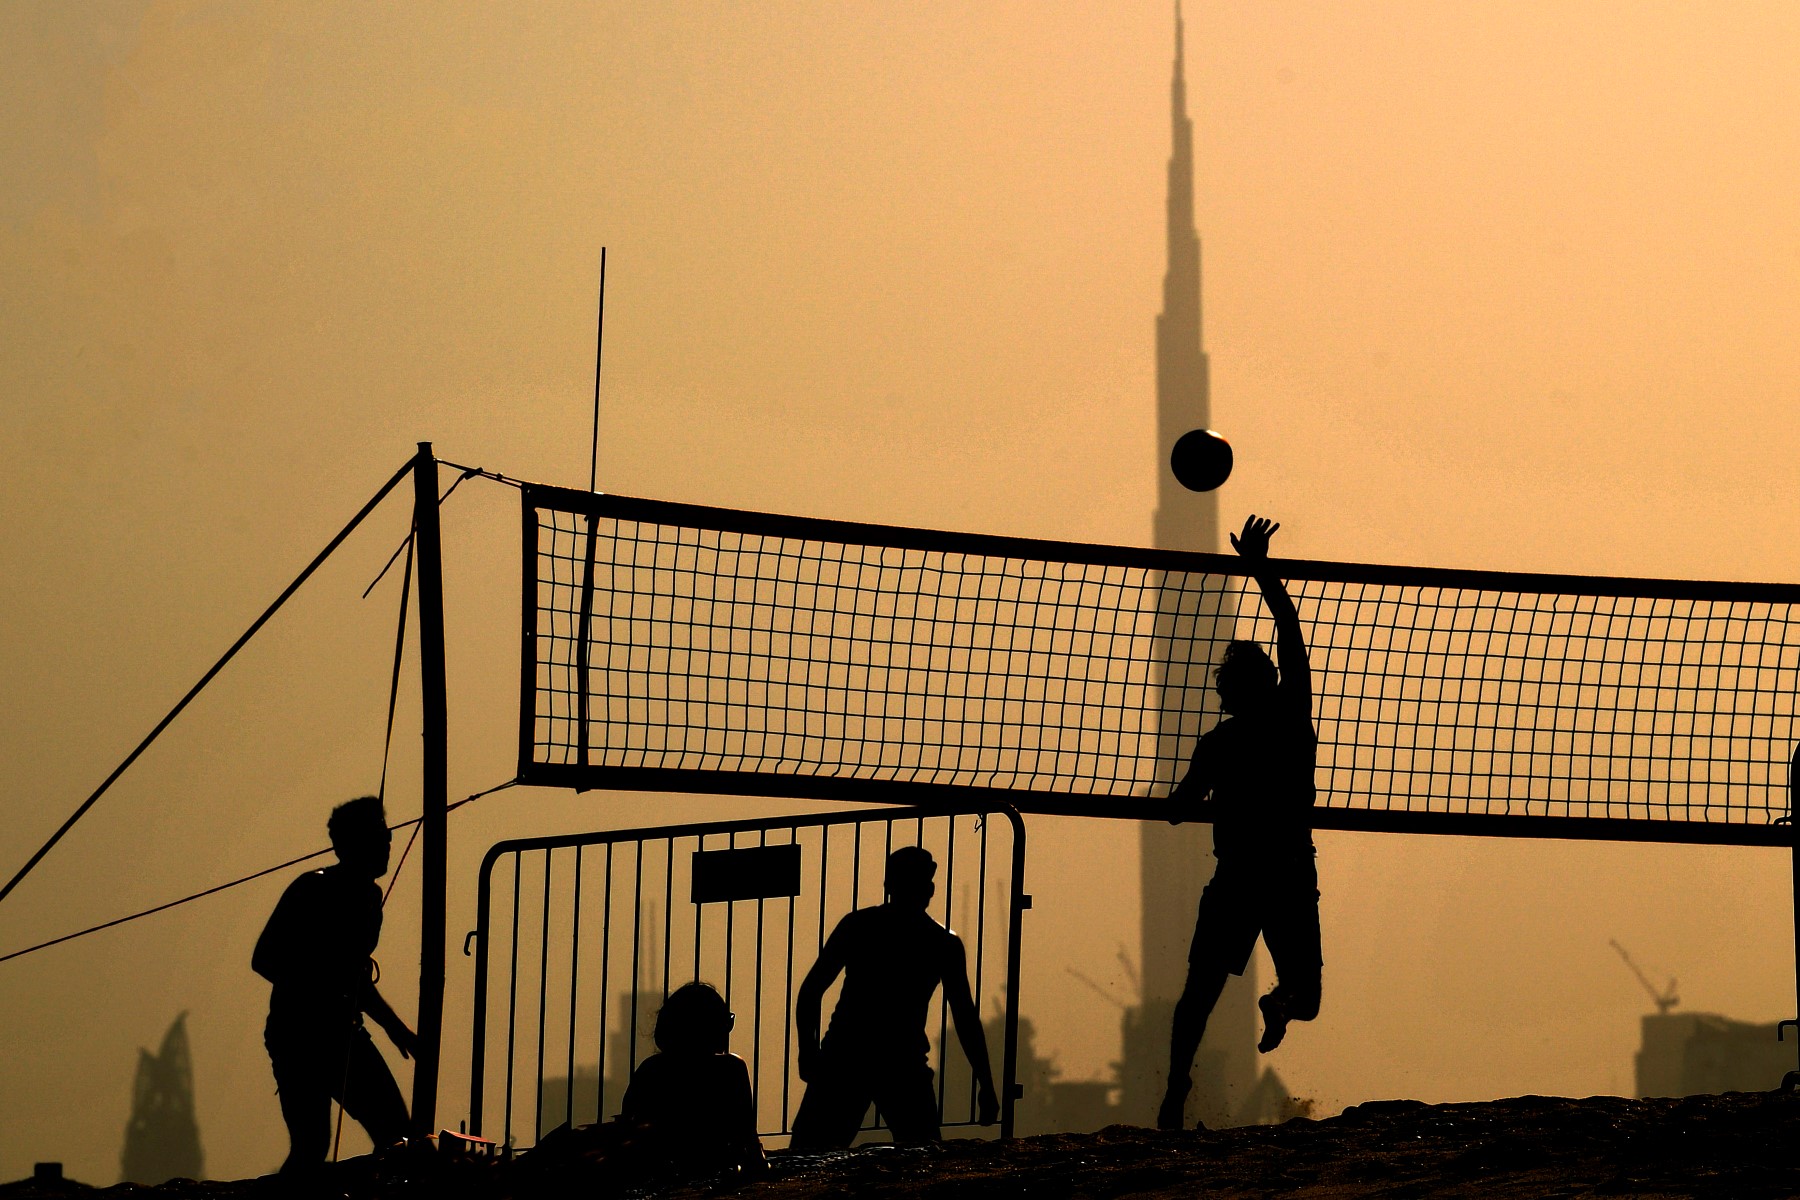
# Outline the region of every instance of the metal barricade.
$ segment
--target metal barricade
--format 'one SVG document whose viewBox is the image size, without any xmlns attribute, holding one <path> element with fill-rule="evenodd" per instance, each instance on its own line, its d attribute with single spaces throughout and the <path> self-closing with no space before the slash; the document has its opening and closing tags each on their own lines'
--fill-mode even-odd
<svg viewBox="0 0 1800 1200">
<path fill-rule="evenodd" d="M 501 842 L 488 851 L 481 869 L 477 931 L 469 1130 L 511 1144 L 530 1144 L 565 1121 L 580 1124 L 615 1116 L 633 1068 L 650 1053 L 655 1014 L 670 991 L 693 979 L 713 983 L 737 1016 L 730 1048 L 749 1065 L 760 1133 L 778 1139 L 788 1133 L 804 1087 L 797 1074 L 792 1009 L 796 989 L 838 920 L 854 909 L 882 903 L 886 854 L 902 845 L 924 845 L 939 863 L 930 914 L 964 938 L 972 990 L 997 1068 L 1002 1137 L 1012 1135 L 1021 915 L 1030 898 L 1023 894 L 1024 826 L 1015 810 L 976 812 L 885 808 L 831 814 L 633 829 Z M 976 1124 L 975 1087 L 940 990 L 928 1029 L 942 1121 L 946 1127 Z M 827 1020 L 841 980 L 825 997 Z M 496 1132 L 483 1132 L 489 1116 L 500 1118 Z"/>
</svg>

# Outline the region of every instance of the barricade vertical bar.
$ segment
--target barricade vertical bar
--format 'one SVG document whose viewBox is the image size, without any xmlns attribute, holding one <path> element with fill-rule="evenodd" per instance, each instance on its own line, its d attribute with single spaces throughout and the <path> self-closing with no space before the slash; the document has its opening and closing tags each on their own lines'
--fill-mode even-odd
<svg viewBox="0 0 1800 1200">
<path fill-rule="evenodd" d="M 786 952 L 783 1013 L 783 1069 L 781 1082 L 782 1104 L 781 1129 L 787 1130 L 790 1093 L 790 1071 L 786 1068 L 792 1058 L 793 1008 L 793 955 L 796 912 L 798 896 L 790 896 L 788 900 L 786 936 Z M 799 832 L 797 828 L 790 828 L 789 835 L 790 844 L 799 845 Z"/>
<path fill-rule="evenodd" d="M 603 1121 L 609 1118 L 606 1101 L 606 1065 L 608 1022 L 608 1010 L 611 1000 L 609 988 L 610 976 L 610 936 L 613 882 L 613 865 L 614 843 L 608 842 L 606 846 L 604 901 L 602 907 L 602 941 L 600 957 L 601 965 L 599 992 L 598 1075 L 597 1120 Z"/>
<path fill-rule="evenodd" d="M 877 879 L 881 881 L 876 893 L 882 904 L 887 902 L 887 856 L 895 852 L 895 819 L 890 817 L 882 823 L 882 861 L 878 867 Z M 879 1107 L 875 1112 L 875 1128 L 886 1128 L 887 1122 L 882 1115 L 882 1111 Z M 940 1042 L 938 1049 L 938 1060 L 943 1066 L 943 1046 Z"/>
<path fill-rule="evenodd" d="M 570 960 L 571 973 L 567 1046 L 565 1116 L 571 1127 L 576 1123 L 574 1101 L 576 1018 L 578 1011 L 578 990 L 580 971 L 580 939 L 582 872 L 584 847 L 578 845 L 575 849 L 574 886 Z"/>
<path fill-rule="evenodd" d="M 694 979 L 700 979 L 703 929 L 704 905 L 696 905 L 694 930 L 693 965 L 692 975 Z M 705 834 L 699 834 L 696 839 L 696 855 L 705 851 Z"/>
<path fill-rule="evenodd" d="M 729 1009 L 732 1003 L 734 974 L 733 965 L 733 954 L 735 946 L 735 901 L 728 901 L 725 906 L 725 947 L 723 995 Z M 728 836 L 727 848 L 736 849 L 736 837 L 733 833 Z"/>
<path fill-rule="evenodd" d="M 643 874 L 643 847 L 640 842 L 634 855 L 635 863 L 632 912 L 633 917 L 631 973 L 633 1002 L 630 1004 L 626 1070 L 627 1075 L 635 1069 L 638 1037 L 638 1006 L 636 999 L 640 991 L 641 927 L 641 914 Z"/>
<path fill-rule="evenodd" d="M 955 843 L 956 817 L 945 817 L 947 828 L 947 845 L 945 854 L 943 896 L 945 927 L 954 929 Z M 941 1062 L 947 1066 L 950 1053 L 949 1047 L 948 1004 L 940 1004 L 938 1009 L 939 1025 L 938 1041 Z M 948 1070 L 939 1070 L 937 1079 L 938 1103 L 940 1114 L 945 1111 Z M 978 1015 L 980 1011 L 980 977 L 977 971 L 975 986 L 977 990 L 973 997 Z M 920 816 L 917 832 L 919 845 L 924 843 L 924 817 Z"/>
<path fill-rule="evenodd" d="M 829 879 L 829 857 L 831 826 L 821 829 L 821 841 L 817 944 L 815 952 L 822 950 L 826 936 L 825 931 L 827 899 L 827 887 Z"/>
<path fill-rule="evenodd" d="M 546 848 L 544 852 L 543 894 L 540 919 L 540 948 L 538 1014 L 538 1025 L 536 1049 L 536 1069 L 534 1081 L 535 1111 L 533 1140 L 543 1135 L 544 1066 L 547 1018 L 548 978 L 548 957 L 550 938 L 550 905 L 554 849 Z"/>
<path fill-rule="evenodd" d="M 1005 810 L 1012 827 L 1012 875 L 1010 887 L 1007 992 L 1001 1089 L 1001 1137 L 1008 1140 L 1014 1136 L 1017 1050 L 1019 1011 L 1019 992 L 1024 876 L 1025 830 L 1022 820 L 1016 810 Z"/>
<path fill-rule="evenodd" d="M 859 907 L 861 895 L 861 867 L 863 826 L 859 824 L 854 829 L 854 835 L 852 861 L 851 898 L 850 905 L 852 909 Z M 821 914 L 821 928 L 823 929 L 824 919 Z M 820 943 L 823 945 L 823 936 Z"/>
<path fill-rule="evenodd" d="M 753 1085 L 753 1098 L 755 1093 L 755 1082 L 760 1080 L 762 1037 L 763 948 L 765 911 L 765 898 L 757 897 L 755 968 L 753 974 L 755 993 L 753 1008 L 752 1075 Z M 763 830 L 759 832 L 758 846 L 767 846 L 767 831 Z"/>
<path fill-rule="evenodd" d="M 488 957 L 491 908 L 490 893 L 491 869 L 497 857 L 491 853 L 484 858 L 478 897 L 478 914 L 475 934 L 476 954 L 473 1011 L 472 1015 L 471 1082 L 469 1117 L 469 1132 L 481 1137 L 485 1078 L 485 1040 L 488 1000 L 489 972 Z"/>
<path fill-rule="evenodd" d="M 1800 745 L 1797 745 L 1790 766 L 1789 788 L 1790 802 L 1788 821 L 1793 840 L 1791 859 L 1791 883 L 1794 907 L 1794 938 L 1796 985 L 1796 1043 L 1800 1046 Z M 1790 1080 L 1800 1084 L 1800 1071 L 1796 1071 L 1783 1080 L 1784 1088 Z"/>
<path fill-rule="evenodd" d="M 512 1138 L 517 1017 L 518 958 L 519 902 L 521 895 L 521 873 L 522 853 L 515 853 L 511 856 L 513 867 L 513 893 L 511 935 L 509 947 L 510 961 L 507 1056 L 505 1078 L 505 1101 L 503 1137 L 505 1143 L 510 1144 Z"/>
<path fill-rule="evenodd" d="M 411 1127 L 421 1137 L 435 1132 L 444 991 L 447 888 L 446 851 L 447 813 L 447 696 L 440 524 L 437 489 L 437 465 L 430 442 L 419 442 L 415 464 L 414 513 L 422 715 L 422 772 L 420 961 L 417 1046 L 415 1052 Z"/>
<path fill-rule="evenodd" d="M 664 913 L 664 928 L 662 971 L 662 988 L 665 1000 L 670 990 L 670 974 L 673 931 L 674 927 L 673 890 L 674 860 L 674 838 L 670 837 L 666 841 Z"/>
<path fill-rule="evenodd" d="M 979 815 L 979 862 L 976 913 L 975 977 L 979 980 L 985 979 L 985 946 L 987 934 L 987 881 L 989 857 L 989 824 L 993 814 L 986 813 Z M 975 998 L 979 1012 L 983 997 L 978 994 Z"/>
<path fill-rule="evenodd" d="M 851 845 L 850 858 L 850 908 L 856 909 L 862 905 L 862 826 L 857 826 L 857 832 Z M 822 913 L 819 922 L 823 929 L 824 917 Z M 824 940 L 822 936 L 818 945 L 824 945 Z"/>
</svg>

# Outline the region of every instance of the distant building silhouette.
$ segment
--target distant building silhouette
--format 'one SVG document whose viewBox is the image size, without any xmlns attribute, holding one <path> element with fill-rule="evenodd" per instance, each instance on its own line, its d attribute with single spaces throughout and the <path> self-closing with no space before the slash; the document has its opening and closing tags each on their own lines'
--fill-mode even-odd
<svg viewBox="0 0 1800 1200">
<path fill-rule="evenodd" d="M 578 1126 L 619 1117 L 623 1098 L 636 1064 L 654 1051 L 653 1030 L 668 987 L 662 971 L 663 958 L 652 949 L 662 944 L 657 907 L 647 905 L 644 911 L 645 931 L 638 948 L 635 979 L 618 981 L 622 989 L 601 1002 L 611 1002 L 614 1011 L 605 1026 L 604 1077 L 594 1066 L 576 1065 L 572 1078 L 568 1073 L 544 1076 L 539 1085 L 538 1137 L 566 1122 Z M 553 1054 L 546 1054 L 546 1071 L 557 1065 Z M 634 1012 L 633 988 L 638 992 Z"/>
<path fill-rule="evenodd" d="M 204 1170 L 195 1110 L 192 1064 L 183 1011 L 170 1026 L 156 1055 L 141 1049 L 133 1089 L 133 1101 L 121 1158 L 122 1182 L 155 1186 L 175 1178 L 202 1179 Z"/>
<path fill-rule="evenodd" d="M 1201 249 L 1194 212 L 1193 120 L 1188 116 L 1184 68 L 1184 24 L 1177 0 L 1171 104 L 1172 143 L 1166 197 L 1167 260 L 1161 312 L 1156 319 L 1157 413 L 1155 545 L 1163 548 L 1214 551 L 1219 545 L 1218 493 L 1191 493 L 1177 483 L 1167 465 L 1174 442 L 1184 431 L 1211 426 L 1209 364 L 1202 337 Z M 1159 822 L 1141 824 L 1141 999 L 1124 1016 L 1118 1119 L 1152 1125 L 1165 1088 L 1169 1037 L 1174 1005 L 1182 990 L 1198 897 L 1212 869 L 1211 826 L 1195 823 L 1172 827 Z M 1229 982 L 1212 1015 L 1194 1067 L 1187 1117 L 1214 1127 L 1235 1124 L 1257 1081 L 1254 966 Z M 1181 713 L 1181 690 L 1209 689 L 1212 663 L 1187 660 L 1191 645 L 1221 645 L 1232 636 L 1234 614 L 1226 607 L 1198 609 L 1171 596 L 1159 611 L 1158 642 L 1166 648 L 1159 682 L 1168 698 L 1163 711 Z M 1171 775 L 1159 781 L 1166 787 L 1187 760 L 1199 731 L 1172 718 L 1159 727 L 1159 755 Z"/>
<path fill-rule="evenodd" d="M 1072 1131 L 1093 1131 L 1121 1121 L 1116 1100 L 1117 1084 L 1106 1080 L 1062 1080 L 1053 1060 L 1038 1049 L 1036 1024 L 1022 1014 L 1018 1026 L 1015 1074 L 1021 1090 L 1014 1112 L 1016 1136 Z M 959 1053 L 941 1054 L 945 1087 L 945 1115 L 947 1121 L 967 1121 L 974 1109 L 974 1079 L 965 1059 Z M 983 1025 L 990 1048 L 995 1051 L 1004 1044 L 1005 1009 L 995 1001 Z"/>
<path fill-rule="evenodd" d="M 634 1065 L 653 1051 L 652 1033 L 663 999 L 661 987 L 646 984 L 637 1001 L 634 1027 L 632 994 L 627 991 L 613 995 L 613 1014 L 608 1024 L 604 1077 L 591 1065 L 576 1065 L 572 1079 L 566 1073 L 545 1076 L 540 1084 L 538 1127 L 539 1137 L 566 1122 L 579 1126 L 617 1117 Z M 553 1055 L 546 1069 L 553 1065 Z"/>
<path fill-rule="evenodd" d="M 1641 1046 L 1635 1057 L 1636 1094 L 1640 1097 L 1655 1097 L 1718 1094 L 1730 1091 L 1767 1091 L 1778 1087 L 1795 1061 L 1794 1043 L 1778 1041 L 1776 1024 L 1751 1024 L 1708 1013 L 1660 1013 L 1641 1017 Z"/>
</svg>

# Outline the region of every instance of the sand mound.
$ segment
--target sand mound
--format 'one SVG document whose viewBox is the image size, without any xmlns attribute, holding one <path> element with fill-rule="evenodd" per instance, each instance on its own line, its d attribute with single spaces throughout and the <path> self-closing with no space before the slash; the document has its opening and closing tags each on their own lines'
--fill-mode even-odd
<svg viewBox="0 0 1800 1200">
<path fill-rule="evenodd" d="M 455 1163 L 421 1156 L 359 1159 L 340 1165 L 304 1195 L 367 1200 L 462 1197 L 472 1200 L 591 1200 L 620 1195 L 695 1198 L 729 1193 L 750 1200 L 987 1200 L 1137 1197 L 1146 1198 L 1305 1196 L 1322 1200 L 1368 1197 L 1702 1197 L 1735 1200 L 1800 1196 L 1800 1095 L 1738 1093 L 1667 1100 L 1531 1097 L 1444 1106 L 1393 1100 L 1363 1104 L 1327 1120 L 1208 1132 L 1165 1133 L 1119 1125 L 1091 1134 L 1059 1134 L 997 1142 L 962 1140 L 915 1148 L 873 1146 L 827 1155 L 771 1154 L 769 1174 L 757 1180 L 723 1179 L 690 1185 L 629 1183 L 594 1163 L 526 1154 L 509 1163 Z M 152 1189 L 126 1185 L 98 1190 L 26 1180 L 0 1187 L 0 1200 L 70 1195 L 158 1200 L 267 1200 L 300 1194 L 274 1178 L 231 1182 L 176 1181 Z"/>
</svg>

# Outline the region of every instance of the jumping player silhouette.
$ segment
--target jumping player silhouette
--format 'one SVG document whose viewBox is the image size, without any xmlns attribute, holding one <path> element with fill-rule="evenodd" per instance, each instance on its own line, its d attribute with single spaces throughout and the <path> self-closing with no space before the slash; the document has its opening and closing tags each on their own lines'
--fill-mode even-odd
<svg viewBox="0 0 1800 1200">
<path fill-rule="evenodd" d="M 1240 640 L 1229 643 L 1215 672 L 1215 687 L 1225 716 L 1198 741 L 1188 771 L 1171 793 L 1172 825 L 1194 816 L 1190 807 L 1211 795 L 1215 871 L 1201 897 L 1184 988 L 1173 1015 L 1167 1092 L 1158 1113 L 1158 1128 L 1181 1129 L 1194 1055 L 1228 976 L 1242 974 L 1260 933 L 1273 960 L 1279 982 L 1258 1002 L 1266 1025 L 1257 1049 L 1266 1053 L 1281 1044 L 1289 1022 L 1311 1020 L 1319 1012 L 1322 964 L 1316 867 L 1310 816 L 1315 797 L 1316 736 L 1312 725 L 1310 667 L 1298 615 L 1283 583 L 1266 559 L 1270 540 L 1279 524 L 1252 515 L 1230 543 L 1249 565 L 1276 625 L 1279 671 L 1258 643 Z"/>
<path fill-rule="evenodd" d="M 256 944 L 251 967 L 272 984 L 265 1039 L 290 1140 L 290 1152 L 281 1169 L 287 1175 L 322 1167 L 330 1143 L 330 1100 L 334 1098 L 364 1127 L 377 1149 L 402 1141 L 408 1134 L 408 1110 L 393 1077 L 362 1024 L 365 1013 L 381 1025 L 405 1058 L 416 1048 L 417 1038 L 375 988 L 372 955 L 379 939 L 383 897 L 375 881 L 387 872 L 392 839 L 379 798 L 367 795 L 335 807 L 327 826 L 338 864 L 300 876 L 285 891 Z"/>
<path fill-rule="evenodd" d="M 925 911 L 935 889 L 936 862 L 924 847 L 910 846 L 893 850 L 885 865 L 886 903 L 851 912 L 838 923 L 798 990 L 795 1003 L 799 1072 L 808 1085 L 792 1126 L 791 1149 L 811 1151 L 849 1147 L 872 1102 L 901 1145 L 937 1141 L 940 1129 L 926 1030 L 930 1000 L 941 982 L 959 1039 L 977 1080 L 980 1124 L 993 1124 L 999 1109 L 984 1035 L 966 975 L 966 956 L 962 940 Z M 823 1044 L 818 1036 L 823 995 L 841 972 L 845 980 Z"/>
</svg>

